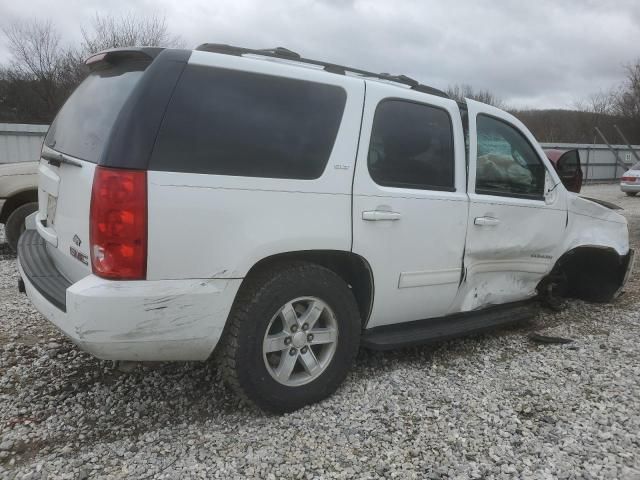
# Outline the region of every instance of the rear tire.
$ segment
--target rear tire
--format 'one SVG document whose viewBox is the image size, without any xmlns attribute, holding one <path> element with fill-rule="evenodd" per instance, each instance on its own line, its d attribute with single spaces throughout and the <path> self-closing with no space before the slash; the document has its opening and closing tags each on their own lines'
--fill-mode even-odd
<svg viewBox="0 0 640 480">
<path fill-rule="evenodd" d="M 38 202 L 32 202 L 30 203 L 24 204 L 15 209 L 9 216 L 5 224 L 5 234 L 7 242 L 13 251 L 17 253 L 17 245 L 19 237 L 25 229 L 25 218 L 34 212 L 38 209 Z"/>
<path fill-rule="evenodd" d="M 627 196 L 633 197 L 637 195 L 637 192 L 625 192 Z"/>
<path fill-rule="evenodd" d="M 246 280 L 234 303 L 220 347 L 218 360 L 225 380 L 242 399 L 249 400 L 264 410 L 276 413 L 289 412 L 323 399 L 332 394 L 344 380 L 357 354 L 361 327 L 357 304 L 347 284 L 332 271 L 316 264 L 295 262 L 256 273 Z"/>
</svg>

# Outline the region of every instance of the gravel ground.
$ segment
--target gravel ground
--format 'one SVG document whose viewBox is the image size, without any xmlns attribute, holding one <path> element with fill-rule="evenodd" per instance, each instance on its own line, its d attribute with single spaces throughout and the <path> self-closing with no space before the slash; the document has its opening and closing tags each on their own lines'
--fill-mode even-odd
<svg viewBox="0 0 640 480">
<path fill-rule="evenodd" d="M 0 478 L 301 478 L 609 478 L 640 479 L 640 312 L 640 281 L 632 279 L 625 294 L 612 305 L 593 305 L 573 300 L 560 314 L 542 311 L 532 323 L 481 336 L 446 342 L 433 346 L 381 354 L 362 351 L 352 373 L 337 394 L 321 403 L 284 416 L 269 416 L 237 404 L 211 364 L 147 364 L 126 372 L 80 351 L 44 320 L 16 290 L 17 275 L 14 258 L 0 245 Z M 640 240 L 640 198 L 627 198 L 613 185 L 587 187 L 584 193 L 621 204 L 631 225 L 632 241 L 637 247 Z M 565 345 L 535 345 L 526 337 L 531 331 L 572 338 L 575 342 Z"/>
</svg>

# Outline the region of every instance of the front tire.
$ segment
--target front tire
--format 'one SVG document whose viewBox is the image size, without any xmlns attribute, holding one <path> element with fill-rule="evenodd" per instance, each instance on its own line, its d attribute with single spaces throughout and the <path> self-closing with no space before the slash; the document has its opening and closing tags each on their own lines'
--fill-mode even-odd
<svg viewBox="0 0 640 480">
<path fill-rule="evenodd" d="M 289 412 L 323 399 L 332 394 L 346 377 L 358 351 L 361 325 L 357 305 L 348 284 L 332 271 L 316 264 L 299 262 L 285 265 L 259 273 L 247 279 L 234 303 L 219 353 L 223 375 L 227 383 L 243 398 L 251 401 L 264 410 L 276 413 Z"/>
<path fill-rule="evenodd" d="M 637 195 L 637 192 L 625 192 L 627 196 L 633 197 Z"/>
<path fill-rule="evenodd" d="M 9 216 L 5 224 L 5 234 L 7 242 L 13 251 L 17 253 L 17 246 L 19 237 L 25 229 L 25 218 L 34 212 L 38 209 L 38 202 L 32 202 L 30 203 L 24 204 L 15 209 Z"/>
</svg>

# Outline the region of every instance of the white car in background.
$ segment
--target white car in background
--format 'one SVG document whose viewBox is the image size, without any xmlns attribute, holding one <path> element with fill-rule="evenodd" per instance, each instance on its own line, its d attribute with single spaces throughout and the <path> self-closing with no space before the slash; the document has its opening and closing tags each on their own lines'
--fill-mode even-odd
<svg viewBox="0 0 640 480">
<path fill-rule="evenodd" d="M 626 193 L 626 195 L 631 196 L 635 196 L 640 190 L 640 162 L 638 162 L 625 172 L 621 178 L 620 186 L 622 191 Z"/>
</svg>

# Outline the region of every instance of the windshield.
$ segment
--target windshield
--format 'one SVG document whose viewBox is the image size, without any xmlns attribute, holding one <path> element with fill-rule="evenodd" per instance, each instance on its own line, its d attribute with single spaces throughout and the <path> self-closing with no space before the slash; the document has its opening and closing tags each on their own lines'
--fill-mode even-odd
<svg viewBox="0 0 640 480">
<path fill-rule="evenodd" d="M 148 64 L 138 62 L 118 65 L 94 71 L 82 82 L 70 97 L 59 112 L 51 126 L 45 140 L 46 145 L 60 152 L 97 164 L 103 152 L 109 135 L 118 115 L 143 73 L 144 69 Z"/>
</svg>

